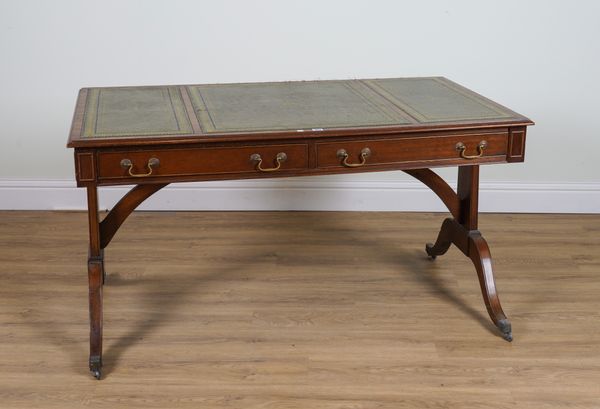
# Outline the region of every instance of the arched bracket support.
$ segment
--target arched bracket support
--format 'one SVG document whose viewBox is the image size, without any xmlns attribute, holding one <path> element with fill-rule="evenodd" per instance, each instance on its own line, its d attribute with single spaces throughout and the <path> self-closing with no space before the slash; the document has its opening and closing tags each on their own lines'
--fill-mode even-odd
<svg viewBox="0 0 600 409">
<path fill-rule="evenodd" d="M 512 341 L 512 332 L 511 323 L 503 312 L 497 292 L 493 274 L 491 254 L 487 243 L 478 229 L 478 201 L 479 179 L 479 165 L 459 167 L 458 184 L 456 193 L 439 175 L 429 169 L 404 170 L 405 172 L 419 180 L 431 189 L 444 203 L 454 218 L 445 218 L 435 244 L 430 243 L 426 244 L 426 252 L 433 259 L 440 255 L 445 254 L 449 247 L 453 244 L 463 252 L 473 263 L 477 272 L 482 294 L 487 311 L 492 321 L 500 331 L 505 340 Z"/>
<path fill-rule="evenodd" d="M 149 184 L 137 185 L 126 194 L 109 212 L 99 224 L 100 236 L 100 247 L 103 249 L 108 245 L 122 224 L 133 211 L 143 202 L 149 197 L 169 184 L 167 183 L 162 184 Z"/>
<path fill-rule="evenodd" d="M 454 190 L 448 185 L 446 181 L 433 171 L 427 168 L 423 168 L 421 169 L 404 170 L 404 172 L 412 176 L 420 181 L 432 190 L 442 201 L 455 218 L 459 218 L 460 212 L 460 201 L 458 196 Z"/>
</svg>

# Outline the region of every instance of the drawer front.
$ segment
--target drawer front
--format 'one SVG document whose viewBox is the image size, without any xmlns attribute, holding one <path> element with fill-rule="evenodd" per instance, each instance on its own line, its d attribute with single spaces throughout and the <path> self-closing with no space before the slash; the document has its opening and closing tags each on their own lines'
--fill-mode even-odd
<svg viewBox="0 0 600 409">
<path fill-rule="evenodd" d="M 305 169 L 308 167 L 308 146 L 304 144 L 283 144 L 277 145 L 227 147 L 177 149 L 117 151 L 102 152 L 98 153 L 98 174 L 100 180 L 113 179 L 133 179 L 198 175 L 238 174 L 245 173 L 268 174 Z M 277 160 L 278 155 L 284 160 Z M 258 169 L 261 158 L 260 167 L 263 171 Z M 274 170 L 279 163 L 279 168 Z"/>
<path fill-rule="evenodd" d="M 437 163 L 459 164 L 463 162 L 470 164 L 479 162 L 502 161 L 506 160 L 508 133 L 504 132 L 468 134 L 456 134 L 445 136 L 366 140 L 353 140 L 321 143 L 317 143 L 317 168 L 339 168 L 364 167 L 404 163 L 433 161 Z M 483 142 L 485 147 L 480 150 L 479 145 Z M 461 145 L 465 149 L 458 149 Z"/>
</svg>

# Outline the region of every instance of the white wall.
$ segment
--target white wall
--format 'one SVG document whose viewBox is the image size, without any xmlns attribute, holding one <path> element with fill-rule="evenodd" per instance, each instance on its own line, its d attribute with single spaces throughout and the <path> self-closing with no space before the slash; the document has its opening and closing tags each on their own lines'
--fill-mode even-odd
<svg viewBox="0 0 600 409">
<path fill-rule="evenodd" d="M 598 201 L 600 182 L 600 85 L 600 1 L 515 0 L 495 1 L 388 1 L 314 0 L 292 1 L 147 1 L 63 1 L 0 0 L 0 206 L 15 202 L 20 182 L 43 186 L 43 180 L 61 184 L 73 179 L 72 152 L 65 147 L 77 89 L 84 86 L 197 83 L 440 75 L 448 77 L 533 119 L 538 124 L 529 130 L 526 164 L 485 166 L 482 171 L 483 181 L 534 185 L 581 186 Z M 400 171 L 357 176 L 313 178 L 317 183 L 359 180 L 390 183 L 408 180 Z M 599 202 L 586 211 L 600 210 Z M 442 172 L 452 180 L 455 173 Z"/>
</svg>

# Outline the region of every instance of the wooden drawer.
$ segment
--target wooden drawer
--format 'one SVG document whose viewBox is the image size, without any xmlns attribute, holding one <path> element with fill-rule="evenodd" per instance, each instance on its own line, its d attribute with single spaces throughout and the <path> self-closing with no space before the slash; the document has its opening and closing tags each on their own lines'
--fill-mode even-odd
<svg viewBox="0 0 600 409">
<path fill-rule="evenodd" d="M 113 179 L 131 179 L 138 180 L 143 178 L 178 177 L 196 175 L 242 174 L 246 173 L 267 174 L 300 170 L 308 167 L 308 146 L 304 144 L 282 144 L 274 145 L 171 149 L 107 151 L 98 153 L 98 170 L 99 180 Z M 262 160 L 261 167 L 268 170 L 277 166 L 276 156 L 280 153 L 284 153 L 285 157 L 277 171 L 269 172 L 263 172 L 258 169 L 258 158 L 251 156 L 258 154 Z M 131 176 L 129 172 L 130 168 L 133 175 L 143 175 L 150 172 L 149 163 L 153 158 L 158 159 L 158 165 L 151 166 L 152 172 L 147 176 Z"/>
<path fill-rule="evenodd" d="M 317 143 L 317 168 L 337 168 L 350 167 L 361 164 L 361 152 L 367 152 L 363 167 L 400 164 L 423 163 L 425 167 L 431 160 L 437 164 L 458 164 L 462 162 L 470 164 L 481 162 L 506 161 L 508 132 L 492 132 L 494 133 L 456 134 L 446 136 L 424 137 L 411 137 L 392 139 L 366 139 L 362 140 L 350 139 L 346 141 L 327 142 Z M 457 144 L 464 144 L 464 156 L 475 156 L 479 155 L 478 146 L 482 142 L 486 143 L 480 157 L 469 159 L 463 158 Z M 342 150 L 347 153 L 346 165 L 342 164 L 344 157 Z"/>
</svg>

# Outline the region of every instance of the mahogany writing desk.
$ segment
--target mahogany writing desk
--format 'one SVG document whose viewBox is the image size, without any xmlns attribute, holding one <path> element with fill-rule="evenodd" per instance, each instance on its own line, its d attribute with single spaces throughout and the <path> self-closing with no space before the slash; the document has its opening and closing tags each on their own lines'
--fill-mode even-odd
<svg viewBox="0 0 600 409">
<path fill-rule="evenodd" d="M 530 120 L 444 78 L 435 77 L 356 80 L 137 87 L 85 88 L 79 92 L 68 147 L 74 148 L 77 185 L 87 189 L 89 224 L 89 255 L 90 369 L 96 378 L 100 378 L 102 363 L 102 291 L 105 279 L 103 251 L 130 213 L 147 198 L 168 184 L 176 182 L 317 175 L 375 171 L 401 170 L 421 181 L 438 195 L 453 217 L 444 220 L 436 244 L 427 244 L 426 252 L 432 258 L 445 253 L 451 244 L 455 244 L 475 265 L 487 311 L 505 339 L 512 340 L 511 326 L 501 307 L 494 283 L 490 253 L 486 242 L 477 229 L 479 164 L 522 162 L 524 158 L 526 127 L 533 124 Z M 121 184 L 136 184 L 100 222 L 98 211 L 97 187 Z M 458 166 L 458 183 L 456 193 L 431 167 Z"/>
</svg>

